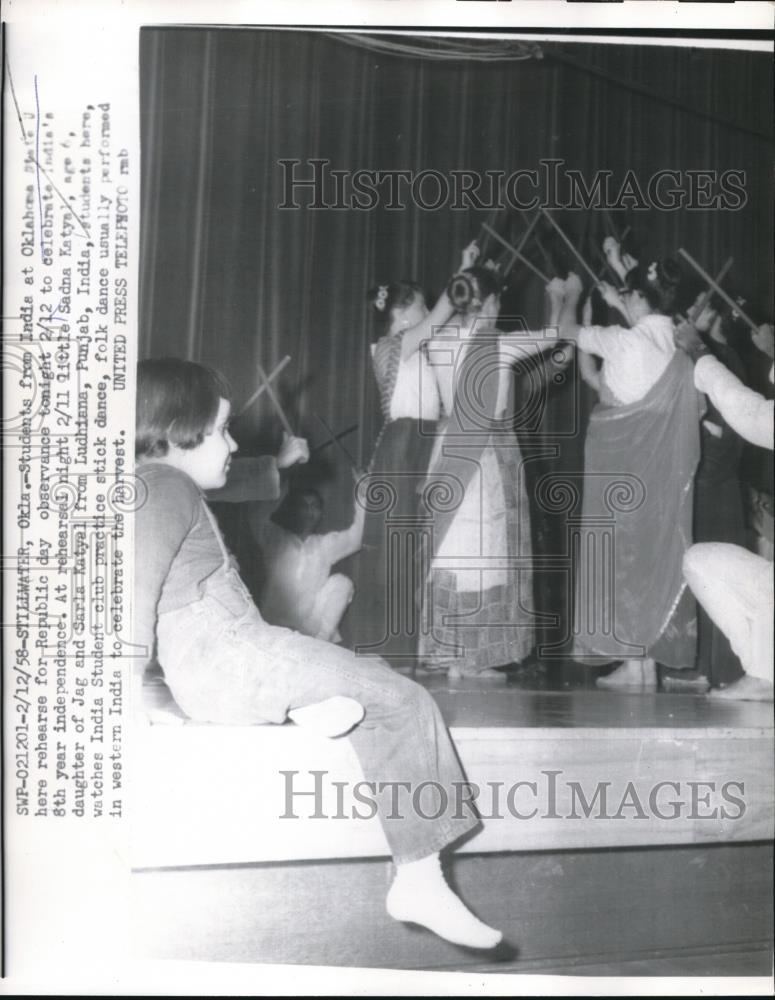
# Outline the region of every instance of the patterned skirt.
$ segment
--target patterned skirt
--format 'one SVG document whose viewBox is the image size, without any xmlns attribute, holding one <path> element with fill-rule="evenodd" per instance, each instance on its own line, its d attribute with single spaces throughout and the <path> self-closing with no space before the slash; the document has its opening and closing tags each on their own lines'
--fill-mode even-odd
<svg viewBox="0 0 775 1000">
<path fill-rule="evenodd" d="M 426 669 L 451 670 L 472 676 L 486 669 L 522 661 L 535 644 L 529 508 L 519 447 L 515 436 L 500 434 L 491 438 L 475 460 L 476 470 L 464 485 L 453 516 L 448 519 L 443 537 L 436 540 L 424 590 L 420 655 Z"/>
</svg>

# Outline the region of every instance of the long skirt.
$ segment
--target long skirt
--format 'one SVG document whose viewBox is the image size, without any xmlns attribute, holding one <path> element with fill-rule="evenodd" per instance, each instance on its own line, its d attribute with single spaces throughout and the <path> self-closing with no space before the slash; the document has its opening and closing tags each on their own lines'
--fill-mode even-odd
<svg viewBox="0 0 775 1000">
<path fill-rule="evenodd" d="M 429 462 L 435 439 L 435 423 L 402 418 L 386 424 L 379 437 L 369 472 L 358 490 L 358 501 L 366 506 L 363 544 L 356 566 L 355 594 L 347 616 L 350 648 L 359 656 L 379 655 L 396 667 L 415 665 L 417 661 L 424 560 L 417 555 L 427 549 L 427 519 L 421 511 L 423 491 L 426 487 Z"/>
<path fill-rule="evenodd" d="M 578 659 L 593 658 L 613 660 L 650 656 L 666 666 L 688 670 L 694 667 L 696 648 L 696 604 L 683 578 L 682 559 L 692 540 L 693 482 L 699 458 L 699 420 L 702 404 L 693 382 L 693 368 L 688 358 L 678 351 L 663 375 L 643 399 L 625 406 L 594 408 L 586 438 L 582 519 L 574 525 L 573 549 L 578 568 L 575 601 L 575 655 Z"/>
<path fill-rule="evenodd" d="M 434 490 L 441 498 L 434 524 L 432 558 L 426 580 L 420 653 L 425 668 L 474 675 L 490 668 L 517 663 L 528 655 L 534 643 L 530 517 L 520 450 L 514 433 L 491 434 L 479 447 L 473 438 L 445 447 L 443 437 L 429 476 L 429 502 Z"/>
</svg>

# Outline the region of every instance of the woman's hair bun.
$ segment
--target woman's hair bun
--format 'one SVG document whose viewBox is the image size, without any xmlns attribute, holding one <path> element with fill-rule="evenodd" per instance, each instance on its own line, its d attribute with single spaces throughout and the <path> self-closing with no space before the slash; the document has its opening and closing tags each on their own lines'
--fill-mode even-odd
<svg viewBox="0 0 775 1000">
<path fill-rule="evenodd" d="M 489 268 L 475 266 L 455 275 L 451 280 L 447 289 L 448 298 L 457 312 L 466 313 L 479 309 L 490 296 L 497 296 L 501 290 L 500 282 L 496 272 Z"/>
<path fill-rule="evenodd" d="M 461 312 L 466 312 L 478 304 L 481 304 L 477 298 L 477 290 L 471 278 L 465 272 L 454 276 L 450 281 L 447 292 L 450 301 L 455 310 Z"/>
<path fill-rule="evenodd" d="M 667 258 L 658 262 L 658 267 L 657 272 L 659 281 L 663 285 L 671 288 L 675 288 L 681 283 L 682 277 L 681 269 L 678 263 L 672 258 Z"/>
</svg>

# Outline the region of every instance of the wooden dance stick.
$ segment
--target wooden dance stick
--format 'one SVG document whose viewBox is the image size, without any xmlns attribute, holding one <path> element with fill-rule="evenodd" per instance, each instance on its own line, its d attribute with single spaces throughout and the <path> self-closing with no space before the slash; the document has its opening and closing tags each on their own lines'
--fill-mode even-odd
<svg viewBox="0 0 775 1000">
<path fill-rule="evenodd" d="M 678 252 L 700 275 L 710 287 L 714 291 L 738 314 L 751 329 L 754 332 L 758 333 L 758 327 L 754 322 L 743 310 L 698 263 L 691 255 L 682 248 L 679 248 Z"/>
<path fill-rule="evenodd" d="M 540 217 L 540 215 L 537 211 L 517 245 L 516 249 L 519 253 L 524 249 L 530 236 Z"/>
<path fill-rule="evenodd" d="M 351 434 L 359 428 L 359 424 L 356 423 L 335 435 L 313 449 L 312 449 L 311 454 L 316 454 L 332 444 L 338 443 L 343 438 Z"/>
<path fill-rule="evenodd" d="M 287 434 L 291 437 L 295 436 L 292 428 L 286 416 L 275 391 L 261 365 L 257 365 L 258 376 L 262 381 L 277 414 Z"/>
<path fill-rule="evenodd" d="M 611 217 L 610 213 L 607 208 L 603 208 L 602 211 L 603 217 L 609 231 L 609 235 L 613 236 L 621 244 L 621 240 Z"/>
<path fill-rule="evenodd" d="M 253 403 L 267 389 L 267 383 L 274 380 L 291 360 L 291 356 L 285 356 L 267 377 L 265 382 L 262 382 L 242 407 L 237 416 L 243 415 Z"/>
<path fill-rule="evenodd" d="M 689 311 L 688 317 L 689 323 L 695 323 L 697 319 L 701 316 L 711 298 L 714 293 L 712 288 L 708 288 L 703 295 L 699 302 Z M 734 258 L 730 256 L 715 278 L 716 285 L 720 284 L 723 279 L 733 264 Z"/>
<path fill-rule="evenodd" d="M 553 260 L 541 241 L 537 231 L 534 237 L 535 241 L 544 260 L 546 267 L 556 273 L 556 268 Z M 527 221 L 528 217 L 527 212 L 522 209 L 518 209 L 523 220 Z M 536 212 L 532 223 L 531 228 L 540 217 L 540 212 Z M 519 249 L 522 249 L 521 244 Z"/>
<path fill-rule="evenodd" d="M 599 279 L 561 228 L 553 218 L 547 209 L 542 206 L 540 210 L 546 217 L 589 276 L 595 285 L 599 284 Z"/>
<path fill-rule="evenodd" d="M 515 248 L 493 230 L 485 223 L 483 227 L 488 233 L 493 238 L 511 252 L 512 257 L 502 276 L 504 277 L 508 274 L 516 260 L 518 259 L 537 275 L 546 285 L 550 279 L 534 265 L 521 253 L 520 249 Z"/>
<path fill-rule="evenodd" d="M 336 435 L 328 424 L 319 414 L 315 413 L 316 418 L 322 424 L 329 436 L 329 440 L 322 447 L 324 447 L 333 441 L 344 455 L 350 465 L 357 473 L 361 471 L 349 452 L 341 442 L 339 438 L 354 428 L 352 428 L 340 435 Z"/>
<path fill-rule="evenodd" d="M 515 261 L 518 260 L 535 274 L 544 284 L 548 284 L 550 279 L 543 272 L 521 253 L 515 250 L 512 260 L 509 264 L 504 273 L 504 276 L 509 273 Z"/>
</svg>

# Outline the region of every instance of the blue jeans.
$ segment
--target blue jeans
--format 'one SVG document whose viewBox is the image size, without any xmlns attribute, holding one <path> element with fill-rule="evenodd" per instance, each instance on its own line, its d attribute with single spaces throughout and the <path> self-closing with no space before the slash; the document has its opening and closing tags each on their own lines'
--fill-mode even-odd
<svg viewBox="0 0 775 1000">
<path fill-rule="evenodd" d="M 424 688 L 394 671 L 380 658 L 360 658 L 342 647 L 265 623 L 236 571 L 224 565 L 206 581 L 204 595 L 195 603 L 160 616 L 158 626 L 158 655 L 168 684 L 179 706 L 194 720 L 226 724 L 284 723 L 289 711 L 338 695 L 355 698 L 365 709 L 364 719 L 348 736 L 360 762 L 364 777 L 374 788 L 379 817 L 395 860 L 400 863 L 419 859 L 438 851 L 480 825 L 471 806 L 460 801 L 465 778 L 437 704 Z M 394 801 L 394 785 L 378 788 L 379 783 L 408 783 L 409 790 Z M 427 782 L 419 800 L 421 813 L 413 809 L 414 789 Z"/>
</svg>

